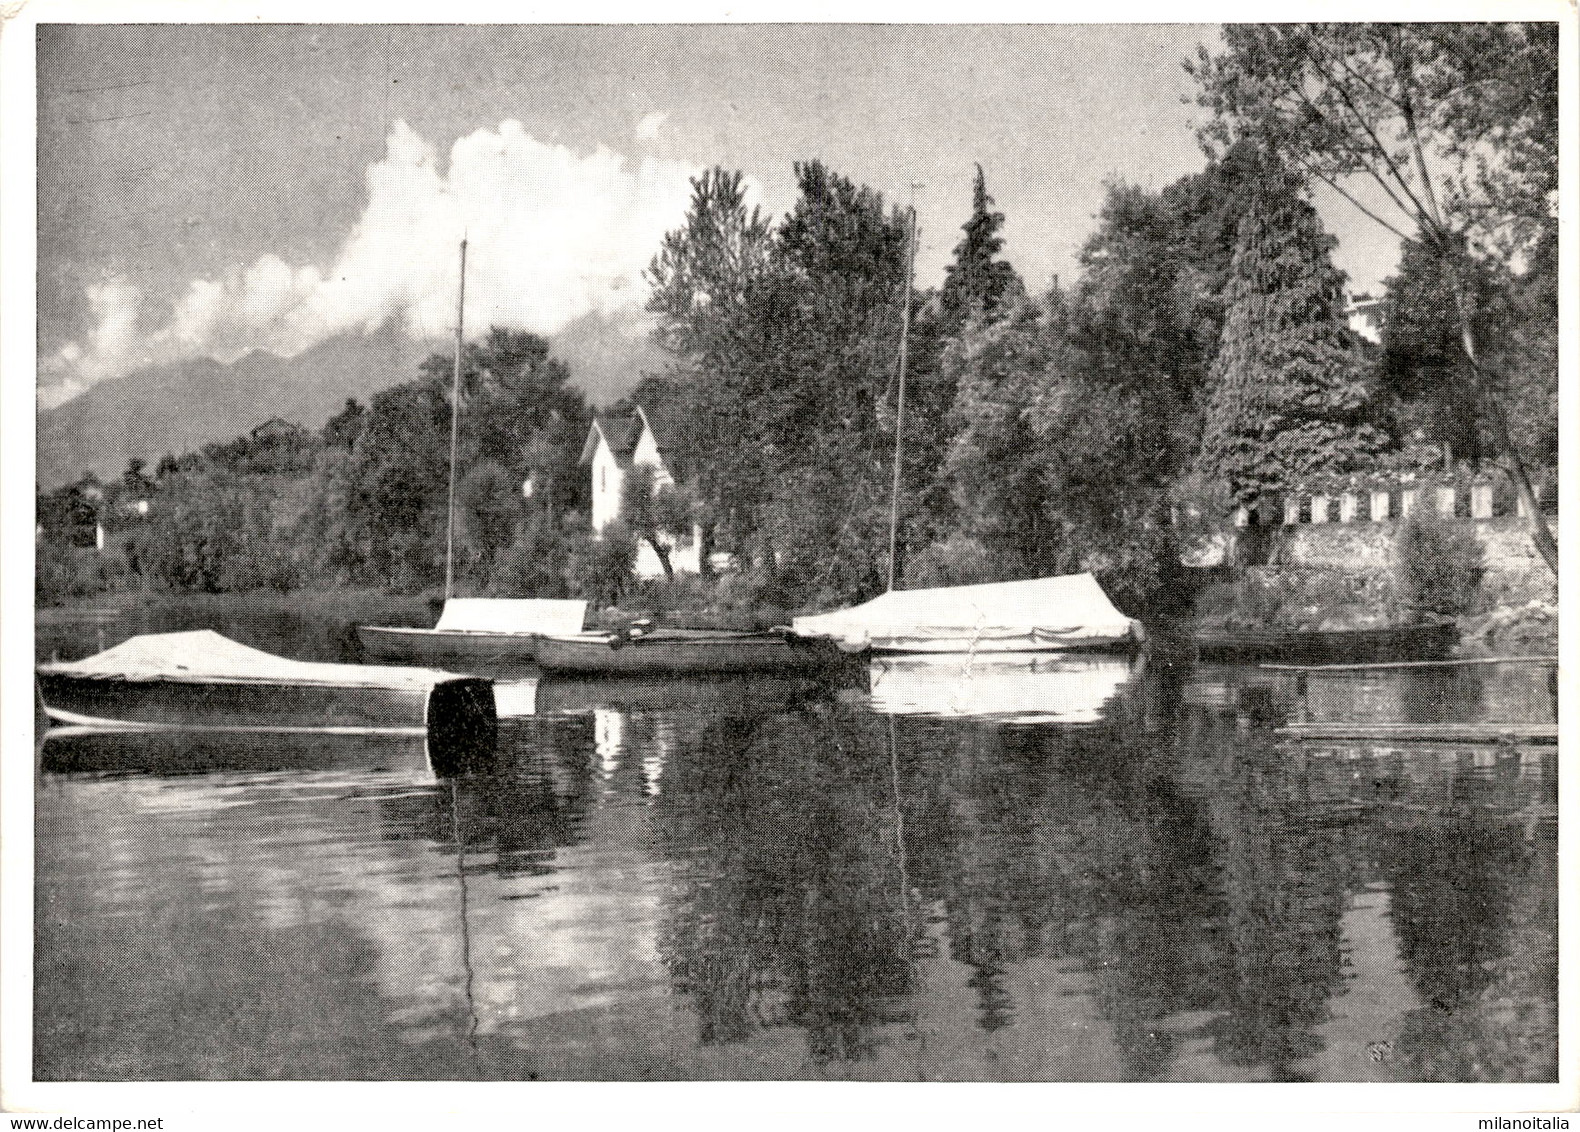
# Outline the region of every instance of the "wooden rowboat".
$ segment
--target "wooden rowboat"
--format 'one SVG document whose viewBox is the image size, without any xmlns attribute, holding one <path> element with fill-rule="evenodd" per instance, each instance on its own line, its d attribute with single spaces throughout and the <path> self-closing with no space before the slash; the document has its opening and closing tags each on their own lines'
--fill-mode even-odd
<svg viewBox="0 0 1580 1132">
<path fill-rule="evenodd" d="M 640 635 L 596 632 L 540 635 L 534 653 L 536 664 L 546 672 L 615 675 L 756 672 L 798 672 L 826 667 L 839 655 L 832 650 L 794 644 L 781 632 L 738 632 L 711 630 L 660 629 Z"/>
<path fill-rule="evenodd" d="M 545 633 L 574 634 L 582 629 L 586 603 L 578 600 L 534 599 L 451 599 L 446 602 L 437 624 L 433 629 L 395 626 L 356 626 L 357 637 L 364 654 L 371 659 L 416 663 L 458 663 L 473 667 L 497 668 L 532 664 L 538 637 Z"/>
<path fill-rule="evenodd" d="M 1447 655 L 1457 640 L 1457 630 L 1452 622 L 1432 622 L 1421 624 L 1360 629 L 1323 631 L 1287 630 L 1247 631 L 1207 631 L 1195 633 L 1194 642 L 1200 656 L 1224 661 L 1278 661 L 1349 662 L 1439 659 Z"/>
<path fill-rule="evenodd" d="M 339 734 L 414 734 L 449 743 L 462 735 L 491 739 L 496 721 L 490 680 L 433 670 L 306 662 L 279 657 L 239 644 L 209 630 L 139 636 L 82 661 L 39 664 L 35 673 L 44 710 L 52 721 L 80 726 L 128 729 L 236 732 L 311 732 Z"/>
</svg>

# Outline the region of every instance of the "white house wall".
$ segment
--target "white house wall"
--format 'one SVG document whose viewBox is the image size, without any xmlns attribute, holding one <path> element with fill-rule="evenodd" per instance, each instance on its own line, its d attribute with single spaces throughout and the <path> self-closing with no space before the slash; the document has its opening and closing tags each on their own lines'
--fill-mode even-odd
<svg viewBox="0 0 1580 1132">
<path fill-rule="evenodd" d="M 591 466 L 592 482 L 592 504 L 591 525 L 595 533 L 601 533 L 607 525 L 620 515 L 626 471 L 621 467 L 600 431 L 597 446 Z M 632 455 L 632 463 L 645 465 L 654 469 L 654 483 L 656 488 L 672 487 L 675 481 L 666 468 L 650 431 L 644 429 Z"/>
<path fill-rule="evenodd" d="M 634 450 L 632 458 L 633 464 L 642 464 L 653 468 L 655 488 L 673 487 L 674 480 L 664 464 L 651 431 L 644 428 L 641 436 Z"/>
<path fill-rule="evenodd" d="M 623 491 L 624 473 L 606 442 L 600 434 L 597 448 L 591 463 L 592 491 L 591 524 L 594 534 L 600 534 L 608 524 L 618 517 Z"/>
<path fill-rule="evenodd" d="M 599 534 L 619 516 L 627 472 L 622 468 L 599 429 L 597 447 L 590 465 L 592 480 L 591 526 L 594 533 Z M 655 488 L 673 487 L 675 481 L 665 465 L 651 431 L 645 428 L 632 454 L 631 463 L 653 467 Z M 694 529 L 690 538 L 670 548 L 671 568 L 678 573 L 695 573 L 699 571 L 699 531 Z M 635 572 L 641 579 L 662 576 L 663 569 L 656 553 L 648 543 L 639 540 Z"/>
</svg>

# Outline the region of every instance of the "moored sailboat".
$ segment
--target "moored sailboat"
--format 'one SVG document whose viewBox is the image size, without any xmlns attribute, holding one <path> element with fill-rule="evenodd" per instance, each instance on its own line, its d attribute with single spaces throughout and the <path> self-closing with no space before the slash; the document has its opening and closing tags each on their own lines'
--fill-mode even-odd
<svg viewBox="0 0 1580 1132">
<path fill-rule="evenodd" d="M 898 356 L 895 437 L 889 523 L 888 592 L 863 604 L 831 612 L 795 617 L 790 631 L 791 640 L 810 646 L 835 647 L 845 652 L 961 654 L 1039 652 L 1125 647 L 1145 639 L 1141 624 L 1117 610 L 1092 574 L 910 590 L 896 589 L 910 306 L 916 238 L 914 207 L 908 224 L 908 261 Z"/>
<path fill-rule="evenodd" d="M 536 641 L 545 633 L 578 633 L 583 627 L 586 602 L 551 599 L 463 599 L 454 597 L 455 499 L 462 388 L 461 379 L 463 355 L 467 240 L 460 243 L 458 303 L 452 378 L 449 466 L 447 499 L 444 607 L 433 629 L 405 626 L 355 626 L 358 641 L 366 656 L 373 660 L 404 662 L 459 662 L 470 666 L 507 667 L 533 663 Z"/>
<path fill-rule="evenodd" d="M 455 662 L 493 667 L 533 664 L 538 640 L 545 634 L 577 634 L 583 629 L 586 601 L 553 599 L 451 599 L 446 601 L 438 622 L 433 629 L 393 626 L 356 626 L 357 638 L 366 655 L 372 659 L 429 662 Z"/>
</svg>

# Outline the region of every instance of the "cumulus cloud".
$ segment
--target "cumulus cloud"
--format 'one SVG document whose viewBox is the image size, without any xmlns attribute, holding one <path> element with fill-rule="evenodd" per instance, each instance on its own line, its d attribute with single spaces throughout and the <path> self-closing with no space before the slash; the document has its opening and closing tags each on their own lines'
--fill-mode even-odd
<svg viewBox="0 0 1580 1132">
<path fill-rule="evenodd" d="M 435 148 L 397 121 L 388 138 L 385 157 L 367 169 L 367 207 L 330 266 L 292 265 L 271 254 L 212 278 L 194 280 L 161 310 L 125 280 L 113 279 L 87 289 L 94 329 L 41 362 L 41 404 L 59 403 L 99 381 L 148 365 L 204 356 L 230 359 L 256 347 L 289 356 L 340 332 L 370 330 L 395 318 L 414 336 L 442 335 L 454 327 L 459 239 L 468 237 L 467 325 L 479 329 L 498 323 L 549 335 L 589 313 L 610 314 L 642 305 L 647 294 L 642 274 L 665 233 L 683 220 L 695 166 L 651 156 L 634 161 L 603 147 L 585 154 L 534 139 L 513 119 L 456 140 L 442 169 Z M 651 114 L 639 125 L 638 135 L 656 134 L 664 116 Z"/>
<path fill-rule="evenodd" d="M 667 113 L 655 111 L 647 114 L 638 121 L 635 132 L 637 139 L 641 141 L 651 142 L 657 140 L 661 129 L 668 117 Z"/>
<path fill-rule="evenodd" d="M 112 277 L 102 283 L 88 286 L 85 291 L 94 328 L 84 341 L 69 343 L 41 367 L 45 379 L 39 400 L 45 408 L 69 399 L 101 380 L 116 376 L 152 360 L 142 347 L 137 317 L 142 298 L 140 290 L 122 278 Z"/>
</svg>

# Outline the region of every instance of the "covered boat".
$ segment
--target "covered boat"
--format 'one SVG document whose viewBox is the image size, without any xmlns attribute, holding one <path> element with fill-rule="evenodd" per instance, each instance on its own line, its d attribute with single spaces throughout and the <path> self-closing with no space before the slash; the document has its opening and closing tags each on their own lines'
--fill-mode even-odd
<svg viewBox="0 0 1580 1132">
<path fill-rule="evenodd" d="M 582 631 L 587 603 L 579 599 L 447 599 L 437 625 L 431 629 L 401 627 L 357 626 L 358 639 L 366 655 L 372 659 L 427 662 L 455 661 L 483 665 L 523 664 L 533 662 L 537 637 L 546 634 L 574 634 Z"/>
<path fill-rule="evenodd" d="M 441 739 L 447 747 L 459 737 L 492 737 L 496 718 L 490 681 L 428 669 L 308 662 L 279 657 L 241 644 L 210 630 L 141 635 L 81 661 L 40 664 L 35 673 L 44 710 L 53 721 L 81 726 L 144 729 L 241 732 L 406 733 Z"/>
<path fill-rule="evenodd" d="M 566 635 L 546 635 L 537 640 L 535 661 L 545 672 L 590 675 L 635 675 L 804 671 L 825 666 L 831 657 L 822 650 L 792 643 L 783 632 L 745 632 L 664 628 L 638 634 L 592 632 Z"/>
<path fill-rule="evenodd" d="M 849 652 L 954 653 L 1059 651 L 1124 646 L 1144 639 L 1140 624 L 1117 610 L 1091 573 L 1057 577 L 941 588 L 892 591 L 861 605 L 828 613 L 794 618 L 792 632 L 798 639 L 828 641 Z"/>
</svg>

